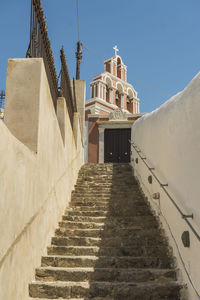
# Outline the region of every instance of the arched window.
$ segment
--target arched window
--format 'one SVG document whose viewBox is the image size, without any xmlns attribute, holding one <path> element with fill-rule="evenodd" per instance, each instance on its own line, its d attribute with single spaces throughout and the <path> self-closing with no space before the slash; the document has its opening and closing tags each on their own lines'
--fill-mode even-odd
<svg viewBox="0 0 200 300">
<path fill-rule="evenodd" d="M 121 101 L 119 92 L 120 91 L 116 90 L 115 97 L 115 101 L 117 106 L 120 107 L 121 106 L 120 101 L 121 103 L 120 99 Z"/>
<path fill-rule="evenodd" d="M 121 103 L 123 91 L 123 88 L 121 84 L 119 83 L 117 83 L 117 89 L 115 95 L 115 100 L 116 104 L 120 109 L 121 107 Z"/>
<path fill-rule="evenodd" d="M 91 90 L 92 94 L 91 92 L 91 98 L 94 98 L 94 85 L 92 85 Z"/>
<path fill-rule="evenodd" d="M 128 90 L 128 94 L 126 99 L 127 109 L 130 113 L 133 113 L 133 91 L 129 88 Z"/>
<path fill-rule="evenodd" d="M 108 77 L 106 77 L 106 101 L 109 102 L 110 102 L 111 98 L 110 100 L 111 96 L 110 98 L 111 94 L 111 91 L 112 83 L 110 78 Z"/>
<path fill-rule="evenodd" d="M 117 61 L 117 77 L 121 79 L 121 60 L 118 56 Z"/>
<path fill-rule="evenodd" d="M 110 102 L 110 92 L 109 87 L 110 86 L 106 85 L 106 101 L 109 102 Z"/>
</svg>

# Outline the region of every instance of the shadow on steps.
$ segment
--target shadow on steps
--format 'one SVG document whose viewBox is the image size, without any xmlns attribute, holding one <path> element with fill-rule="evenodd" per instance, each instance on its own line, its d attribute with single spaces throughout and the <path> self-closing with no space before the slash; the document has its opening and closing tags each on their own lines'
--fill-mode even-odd
<svg viewBox="0 0 200 300">
<path fill-rule="evenodd" d="M 98 258 L 94 266 L 94 270 L 88 279 L 90 284 L 87 294 L 88 298 L 100 297 L 103 299 L 127 299 L 159 300 L 163 299 L 178 300 L 180 287 L 176 284 L 176 270 L 173 269 L 173 259 L 168 246 L 167 241 L 161 230 L 157 219 L 153 214 L 148 203 L 143 196 L 136 181 L 133 176 L 131 167 L 127 164 L 112 164 L 112 178 L 110 186 L 110 192 L 104 226 L 99 235 L 101 239 L 98 245 L 99 249 L 97 254 Z M 97 199 L 101 200 L 100 195 Z M 106 177 L 103 182 L 106 183 Z"/>
<path fill-rule="evenodd" d="M 59 226 L 52 240 L 52 244 L 48 249 L 48 256 L 42 258 L 42 268 L 36 269 L 36 283 L 30 284 L 30 295 L 35 298 L 54 299 L 79 299 L 136 300 L 177 300 L 181 298 L 179 293 L 181 286 L 176 283 L 176 272 L 174 268 L 172 255 L 157 219 L 153 214 L 148 203 L 144 198 L 133 175 L 129 164 L 100 164 L 96 165 L 88 164 L 81 169 L 75 190 L 72 196 L 71 205 Z"/>
</svg>

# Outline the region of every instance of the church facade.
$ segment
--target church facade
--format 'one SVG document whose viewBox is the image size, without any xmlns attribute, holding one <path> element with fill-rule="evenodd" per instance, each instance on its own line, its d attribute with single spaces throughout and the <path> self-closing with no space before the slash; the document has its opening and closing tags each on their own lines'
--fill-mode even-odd
<svg viewBox="0 0 200 300">
<path fill-rule="evenodd" d="M 118 50 L 116 46 L 114 48 L 115 52 L 114 56 L 104 61 L 104 72 L 94 77 L 92 82 L 90 84 L 90 98 L 86 103 L 85 107 L 86 131 L 86 161 L 93 163 L 114 162 L 130 162 L 130 147 L 129 140 L 131 136 L 131 127 L 134 121 L 140 117 L 139 108 L 139 101 L 137 93 L 132 85 L 127 82 L 127 67 L 123 62 L 121 57 L 117 53 Z"/>
</svg>

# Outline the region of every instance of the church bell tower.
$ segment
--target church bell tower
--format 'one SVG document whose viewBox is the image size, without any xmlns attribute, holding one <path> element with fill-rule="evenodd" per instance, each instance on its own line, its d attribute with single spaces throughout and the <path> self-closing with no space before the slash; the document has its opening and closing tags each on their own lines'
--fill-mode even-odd
<svg viewBox="0 0 200 300">
<path fill-rule="evenodd" d="M 127 82 L 127 66 L 123 63 L 122 59 L 118 54 L 118 49 L 116 45 L 114 48 L 114 56 L 104 61 L 104 72 L 95 76 L 90 84 L 90 99 L 86 101 L 85 108 L 86 131 L 85 152 L 85 162 L 97 163 L 118 162 L 130 162 L 130 149 L 131 129 L 133 124 L 141 115 L 139 112 L 139 100 L 137 96 L 137 93 L 132 85 Z"/>
<path fill-rule="evenodd" d="M 122 109 L 125 113 L 138 114 L 139 112 L 139 100 L 137 96 L 137 93 L 131 84 L 127 82 L 127 66 L 123 62 L 121 57 L 116 53 L 120 50 L 116 46 L 113 48 L 115 52 L 114 56 L 104 61 L 104 72 L 94 77 L 92 82 L 90 84 L 90 90 L 91 92 L 89 101 L 87 101 L 86 106 L 86 110 L 91 109 L 92 112 L 100 114 L 108 113 L 118 108 Z"/>
</svg>

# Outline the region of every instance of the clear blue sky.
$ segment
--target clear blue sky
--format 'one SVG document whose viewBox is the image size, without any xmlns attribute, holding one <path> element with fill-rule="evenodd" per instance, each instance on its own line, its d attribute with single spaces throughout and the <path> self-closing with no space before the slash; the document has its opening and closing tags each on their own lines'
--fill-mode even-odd
<svg viewBox="0 0 200 300">
<path fill-rule="evenodd" d="M 119 54 L 128 68 L 128 80 L 135 88 L 141 101 L 140 109 L 142 113 L 154 110 L 170 97 L 184 88 L 200 69 L 200 0 L 194 0 L 79 0 L 80 32 L 80 39 L 87 47 L 96 52 L 105 59 L 113 56 L 113 46 L 117 45 L 119 49 Z M 8 58 L 17 58 L 24 57 L 29 43 L 29 28 L 30 0 L 0 0 L 0 90 L 5 88 L 6 67 Z M 60 68 L 59 55 L 59 49 L 64 45 L 71 77 L 75 75 L 75 54 L 77 38 L 76 15 L 76 0 L 42 0 L 45 12 L 52 47 L 58 72 Z M 87 98 L 89 98 L 89 84 L 93 76 L 103 72 L 103 61 L 85 50 L 83 54 L 83 62 L 81 66 L 81 79 L 86 79 L 87 89 Z M 162 92 L 160 93 L 146 86 L 146 84 Z"/>
</svg>

